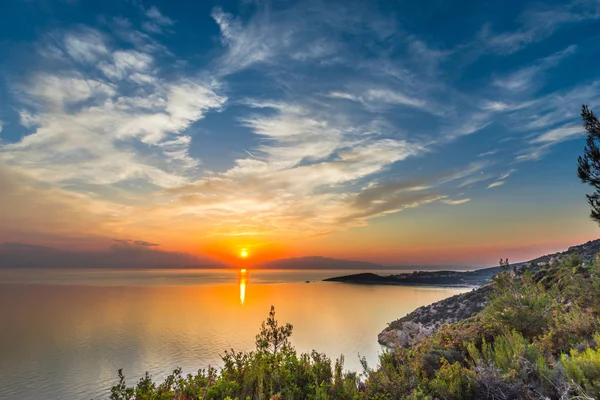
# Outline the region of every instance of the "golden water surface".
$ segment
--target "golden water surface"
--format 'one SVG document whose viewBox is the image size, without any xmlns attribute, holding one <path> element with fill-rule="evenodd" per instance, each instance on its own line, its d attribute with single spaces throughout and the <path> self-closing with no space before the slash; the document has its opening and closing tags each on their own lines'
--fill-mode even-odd
<svg viewBox="0 0 600 400">
<path fill-rule="evenodd" d="M 377 342 L 377 334 L 391 321 L 401 317 L 414 309 L 468 289 L 360 285 L 320 282 L 323 277 L 342 273 L 338 271 L 272 272 L 209 271 L 129 272 L 24 272 L 0 273 L 0 399 L 42 398 L 47 399 L 106 398 L 107 390 L 114 384 L 117 369 L 122 367 L 133 384 L 146 369 L 159 379 L 179 365 L 187 373 L 210 365 L 221 366 L 220 354 L 226 349 L 251 350 L 261 322 L 267 315 L 271 305 L 276 306 L 277 320 L 294 324 L 292 342 L 299 351 L 319 350 L 334 358 L 344 353 L 349 369 L 359 369 L 358 354 L 374 364 L 381 349 Z"/>
</svg>

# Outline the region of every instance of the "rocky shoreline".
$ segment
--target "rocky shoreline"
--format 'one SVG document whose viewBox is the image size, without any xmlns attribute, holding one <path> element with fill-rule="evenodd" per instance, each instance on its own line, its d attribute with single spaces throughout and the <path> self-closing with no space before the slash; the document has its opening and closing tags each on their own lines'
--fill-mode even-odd
<svg viewBox="0 0 600 400">
<path fill-rule="evenodd" d="M 473 316 L 480 312 L 483 308 L 489 304 L 489 297 L 492 288 L 490 284 L 486 282 L 472 291 L 450 297 L 427 306 L 420 307 L 403 317 L 390 323 L 378 336 L 378 343 L 389 348 L 404 347 L 409 347 L 430 336 L 437 331 L 445 324 L 449 324 L 464 320 Z M 534 273 L 545 265 L 551 265 L 566 257 L 577 256 L 585 263 L 593 262 L 594 256 L 600 252 L 600 238 L 577 246 L 570 247 L 567 251 L 555 253 L 539 257 L 531 261 L 510 266 L 516 274 L 521 274 L 528 269 Z"/>
<path fill-rule="evenodd" d="M 391 322 L 378 336 L 378 342 L 383 345 L 389 348 L 402 347 L 409 347 L 417 343 L 430 336 L 441 328 L 445 324 L 449 324 L 466 319 L 480 312 L 488 303 L 488 296 L 491 289 L 491 285 L 485 285 L 469 292 L 453 296 L 429 305 L 420 307 L 398 320 Z"/>
</svg>

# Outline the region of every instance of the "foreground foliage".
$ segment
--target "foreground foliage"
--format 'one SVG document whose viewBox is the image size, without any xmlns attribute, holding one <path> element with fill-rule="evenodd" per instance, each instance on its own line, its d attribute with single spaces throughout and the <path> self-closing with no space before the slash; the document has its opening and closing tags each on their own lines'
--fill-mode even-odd
<svg viewBox="0 0 600 400">
<path fill-rule="evenodd" d="M 371 370 L 363 360 L 364 371 L 360 374 L 343 370 L 344 356 L 332 363 L 325 354 L 314 351 L 309 354 L 298 354 L 288 341 L 294 328 L 289 324 L 281 326 L 277 323 L 273 307 L 256 340 L 256 350 L 251 352 L 228 351 L 222 356 L 223 366 L 219 372 L 212 367 L 183 377 L 179 369 L 159 384 L 154 383 L 149 375 L 144 376 L 135 387 L 128 387 L 120 370 L 118 384 L 111 389 L 112 400 L 137 399 L 239 399 L 348 399 L 587 399 L 600 398 L 600 301 L 600 261 L 587 265 L 572 257 L 554 265 L 535 269 L 535 273 L 515 271 L 505 268 L 490 284 L 490 305 L 469 319 L 444 327 L 430 338 L 408 349 L 400 348 L 382 353 L 377 368 Z"/>
</svg>

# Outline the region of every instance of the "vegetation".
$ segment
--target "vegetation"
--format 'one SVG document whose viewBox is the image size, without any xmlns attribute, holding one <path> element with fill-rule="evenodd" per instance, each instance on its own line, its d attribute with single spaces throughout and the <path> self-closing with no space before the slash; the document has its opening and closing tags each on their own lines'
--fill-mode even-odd
<svg viewBox="0 0 600 400">
<path fill-rule="evenodd" d="M 581 114 L 584 121 L 584 127 L 588 133 L 587 140 L 583 156 L 578 158 L 578 175 L 582 182 L 590 184 L 595 190 L 593 194 L 587 196 L 588 202 L 591 208 L 591 212 L 590 217 L 595 221 L 600 223 L 600 148 L 597 146 L 600 141 L 600 122 L 592 111 L 585 105 L 583 105 Z"/>
<path fill-rule="evenodd" d="M 344 360 L 343 355 L 333 363 L 325 354 L 313 351 L 309 354 L 298 354 L 289 342 L 293 329 L 291 324 L 280 326 L 275 318 L 275 310 L 272 306 L 268 318 L 263 324 L 256 338 L 256 350 L 251 352 L 226 351 L 222 356 L 223 366 L 220 371 L 210 367 L 195 374 L 182 375 L 181 369 L 177 369 L 160 384 L 155 384 L 147 373 L 134 387 L 127 387 L 123 373 L 119 369 L 119 383 L 112 388 L 110 400 L 155 400 L 230 399 L 309 399 L 318 400 L 333 399 L 348 400 L 360 398 L 358 393 L 363 391 L 357 373 L 344 372 Z"/>
<path fill-rule="evenodd" d="M 127 387 L 123 373 L 119 371 L 119 383 L 112 388 L 110 399 L 114 400 L 135 399 L 152 400 L 157 399 L 268 399 L 538 399 L 597 398 L 600 394 L 600 312 L 600 260 L 585 265 L 575 256 L 558 263 L 520 274 L 506 268 L 495 277 L 490 286 L 489 303 L 482 311 L 465 320 L 445 325 L 435 334 L 410 348 L 398 348 L 381 353 L 378 367 L 372 369 L 363 361 L 364 370 L 360 373 L 343 371 L 344 356 L 333 363 L 324 353 L 315 352 L 298 354 L 289 341 L 293 328 L 290 324 L 278 325 L 273 307 L 256 338 L 256 349 L 251 352 L 226 351 L 222 357 L 223 366 L 220 371 L 210 368 L 183 377 L 179 368 L 158 385 L 147 374 L 133 387 Z"/>
<path fill-rule="evenodd" d="M 315 352 L 298 354 L 289 341 L 293 328 L 290 324 L 279 326 L 273 306 L 256 339 L 256 350 L 249 352 L 228 351 L 222 356 L 223 366 L 219 372 L 212 367 L 184 377 L 178 368 L 159 385 L 147 374 L 134 386 L 127 386 L 123 373 L 119 370 L 119 383 L 112 388 L 110 400 L 208 399 L 230 400 L 329 399 L 341 400 L 362 399 L 430 399 L 483 399 L 498 400 L 521 399 L 600 399 L 600 257 L 591 262 L 574 255 L 558 261 L 554 258 L 532 263 L 524 268 L 510 269 L 508 260 L 501 262 L 502 271 L 497 274 L 487 288 L 471 296 L 480 296 L 485 293 L 485 304 L 476 309 L 469 308 L 465 312 L 466 319 L 445 325 L 431 336 L 407 348 L 398 347 L 381 353 L 378 367 L 372 369 L 363 361 L 363 373 L 343 372 L 343 356 L 333 363 L 324 353 Z M 582 115 L 589 133 L 585 156 L 579 160 L 579 174 L 581 179 L 592 184 L 598 191 L 588 197 L 592 210 L 592 217 L 600 223 L 600 149 L 594 142 L 600 139 L 600 124 L 592 112 L 584 106 Z M 451 302 L 443 309 L 456 310 L 460 304 Z M 589 243 L 581 248 L 589 250 Z M 479 303 L 484 299 L 473 297 Z"/>
</svg>

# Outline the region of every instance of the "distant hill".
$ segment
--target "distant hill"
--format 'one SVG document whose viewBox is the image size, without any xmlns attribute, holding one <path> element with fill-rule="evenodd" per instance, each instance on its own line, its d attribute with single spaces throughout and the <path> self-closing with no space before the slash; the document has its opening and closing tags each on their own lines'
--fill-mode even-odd
<svg viewBox="0 0 600 400">
<path fill-rule="evenodd" d="M 484 284 L 490 280 L 496 273 L 500 272 L 501 267 L 493 267 L 472 271 L 450 271 L 446 270 L 438 271 L 417 271 L 410 273 L 393 274 L 387 276 L 383 276 L 371 273 L 363 273 L 330 278 L 323 281 L 368 284 L 417 285 L 456 286 L 478 286 Z"/>
<path fill-rule="evenodd" d="M 566 256 L 575 255 L 579 256 L 584 262 L 591 262 L 595 258 L 596 254 L 600 253 L 600 238 L 595 240 L 589 241 L 583 244 L 569 247 L 566 251 L 551 254 L 542 256 L 528 262 L 531 263 L 551 263 L 554 261 Z"/>
<path fill-rule="evenodd" d="M 356 269 L 369 270 L 386 269 L 386 267 L 378 264 L 360 261 L 342 260 L 316 256 L 314 257 L 306 257 L 282 259 L 266 262 L 256 266 L 260 269 Z"/>
</svg>

